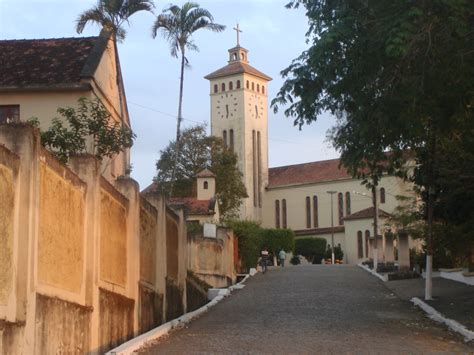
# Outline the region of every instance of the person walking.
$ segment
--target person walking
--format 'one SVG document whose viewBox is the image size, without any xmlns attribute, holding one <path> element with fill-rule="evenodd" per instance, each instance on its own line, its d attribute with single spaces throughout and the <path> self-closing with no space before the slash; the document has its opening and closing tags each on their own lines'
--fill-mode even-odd
<svg viewBox="0 0 474 355">
<path fill-rule="evenodd" d="M 261 252 L 261 261 L 262 271 L 264 274 L 267 270 L 267 265 L 269 257 L 269 253 L 266 247 L 265 246 Z"/>
<path fill-rule="evenodd" d="M 279 253 L 279 254 L 280 263 L 281 267 L 284 267 L 284 265 L 286 257 L 286 253 L 283 248 L 282 248 Z"/>
</svg>

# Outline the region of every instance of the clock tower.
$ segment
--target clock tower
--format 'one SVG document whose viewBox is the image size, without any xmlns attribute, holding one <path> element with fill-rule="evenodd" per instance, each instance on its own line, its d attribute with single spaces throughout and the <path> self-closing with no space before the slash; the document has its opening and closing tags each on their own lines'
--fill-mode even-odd
<svg viewBox="0 0 474 355">
<path fill-rule="evenodd" d="M 262 221 L 262 212 L 263 194 L 268 181 L 268 83 L 271 78 L 248 64 L 248 50 L 240 46 L 239 39 L 240 30 L 237 24 L 237 46 L 228 50 L 229 54 L 228 64 L 204 77 L 210 81 L 211 115 L 211 135 L 222 138 L 227 148 L 233 150 L 237 155 L 239 168 L 243 175 L 243 179 L 249 197 L 245 199 L 240 210 L 240 218 Z"/>
</svg>

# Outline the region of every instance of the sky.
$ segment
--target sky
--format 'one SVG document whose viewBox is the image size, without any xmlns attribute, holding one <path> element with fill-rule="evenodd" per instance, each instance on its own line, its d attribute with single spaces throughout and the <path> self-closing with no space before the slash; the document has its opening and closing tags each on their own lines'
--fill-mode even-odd
<svg viewBox="0 0 474 355">
<path fill-rule="evenodd" d="M 290 10 L 283 7 L 289 0 L 196 0 L 200 5 L 212 13 L 216 22 L 228 26 L 224 32 L 218 33 L 202 30 L 195 33 L 193 39 L 200 52 L 188 52 L 191 68 L 185 71 L 183 114 L 185 127 L 201 123 L 209 123 L 210 117 L 209 83 L 203 77 L 227 64 L 228 50 L 236 45 L 236 33 L 233 29 L 238 22 L 242 32 L 240 38 L 241 45 L 249 50 L 249 64 L 273 78 L 268 87 L 269 105 L 284 82 L 279 73 L 307 48 L 305 34 L 309 25 L 303 9 Z M 131 154 L 133 167 L 132 177 L 138 181 L 142 189 L 150 183 L 155 173 L 155 164 L 161 151 L 175 136 L 179 86 L 179 60 L 171 57 L 168 43 L 161 37 L 151 38 L 151 28 L 156 17 L 171 2 L 155 0 L 155 15 L 150 13 L 138 13 L 131 17 L 125 41 L 119 44 L 119 53 L 132 128 L 137 135 Z M 0 39 L 18 39 L 74 37 L 99 35 L 100 27 L 89 24 L 80 36 L 75 31 L 76 19 L 80 13 L 96 4 L 96 0 L 0 0 Z M 269 108 L 269 162 L 271 167 L 335 158 L 339 155 L 326 140 L 326 133 L 336 120 L 328 114 L 321 115 L 316 122 L 299 130 L 290 118 L 285 117 L 282 110 L 276 114 Z M 184 1 L 175 0 L 173 4 L 183 5 Z"/>
</svg>

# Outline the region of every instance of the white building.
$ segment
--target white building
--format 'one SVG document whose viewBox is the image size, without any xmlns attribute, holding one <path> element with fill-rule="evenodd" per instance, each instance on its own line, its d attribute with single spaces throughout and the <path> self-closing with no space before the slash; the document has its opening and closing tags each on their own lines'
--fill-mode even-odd
<svg viewBox="0 0 474 355">
<path fill-rule="evenodd" d="M 210 83 L 211 111 L 211 134 L 223 138 L 226 145 L 236 153 L 239 159 L 239 165 L 249 197 L 244 202 L 240 212 L 241 218 L 260 221 L 264 227 L 292 228 L 298 236 L 325 237 L 330 244 L 333 233 L 336 245 L 340 244 L 345 254 L 345 262 L 355 264 L 372 256 L 369 246 L 373 230 L 374 211 L 370 192 L 362 185 L 360 180 L 354 179 L 339 165 L 339 159 L 268 168 L 268 83 L 272 78 L 249 65 L 248 51 L 239 45 L 229 50 L 228 64 L 206 76 Z M 410 186 L 398 178 L 391 176 L 384 176 L 379 186 L 379 211 L 382 226 L 384 217 L 393 212 L 397 204 L 396 196 L 411 194 Z M 378 247 L 379 260 L 393 261 L 393 241 L 379 238 Z M 331 197 L 333 201 L 333 222 L 331 222 Z M 407 247 L 407 240 L 399 241 Z M 332 195 L 327 191 L 336 191 Z"/>
</svg>

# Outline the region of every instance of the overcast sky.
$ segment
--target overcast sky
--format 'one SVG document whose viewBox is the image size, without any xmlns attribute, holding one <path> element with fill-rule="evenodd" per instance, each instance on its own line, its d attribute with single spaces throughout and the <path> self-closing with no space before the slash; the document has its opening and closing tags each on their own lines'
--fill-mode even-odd
<svg viewBox="0 0 474 355">
<path fill-rule="evenodd" d="M 214 15 L 215 21 L 228 26 L 222 34 L 200 30 L 193 37 L 201 52 L 188 52 L 191 68 L 185 72 L 185 85 L 183 114 L 185 127 L 201 122 L 209 122 L 210 116 L 209 84 L 203 77 L 213 71 L 227 64 L 228 56 L 227 50 L 236 45 L 236 34 L 232 29 L 238 21 L 242 30 L 241 45 L 249 50 L 249 63 L 273 78 L 269 85 L 269 104 L 283 83 L 279 73 L 306 48 L 305 35 L 308 25 L 303 9 L 289 10 L 284 7 L 288 0 L 210 0 L 197 2 Z M 125 42 L 118 45 L 131 122 L 137 138 L 132 150 L 133 176 L 139 182 L 142 189 L 150 183 L 155 173 L 155 163 L 161 151 L 175 135 L 179 82 L 179 61 L 171 56 L 167 42 L 161 38 L 151 39 L 151 30 L 155 15 L 148 13 L 138 13 L 132 17 Z M 79 36 L 75 31 L 75 21 L 79 13 L 93 6 L 97 0 L 0 0 L 0 39 L 51 38 Z M 335 121 L 329 116 L 322 117 L 315 123 L 300 130 L 293 126 L 293 121 L 281 113 L 275 114 L 269 109 L 269 152 L 270 166 L 279 166 L 335 158 L 337 154 L 326 141 L 326 131 Z M 87 27 L 82 36 L 98 35 L 100 29 L 92 25 Z M 155 0 L 155 14 L 159 13 L 171 2 Z M 172 2 L 181 5 L 184 1 Z"/>
</svg>

